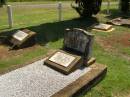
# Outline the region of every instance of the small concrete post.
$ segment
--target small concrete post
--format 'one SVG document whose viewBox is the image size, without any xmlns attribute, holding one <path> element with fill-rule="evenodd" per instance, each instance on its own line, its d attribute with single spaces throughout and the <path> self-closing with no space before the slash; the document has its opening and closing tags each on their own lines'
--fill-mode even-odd
<svg viewBox="0 0 130 97">
<path fill-rule="evenodd" d="M 107 14 L 110 14 L 110 0 L 107 0 Z"/>
<path fill-rule="evenodd" d="M 8 19 L 9 27 L 12 28 L 13 26 L 13 20 L 12 13 L 12 9 L 11 5 L 7 5 L 7 7 Z"/>
<path fill-rule="evenodd" d="M 61 21 L 62 19 L 62 3 L 60 1 L 58 4 L 58 20 Z"/>
</svg>

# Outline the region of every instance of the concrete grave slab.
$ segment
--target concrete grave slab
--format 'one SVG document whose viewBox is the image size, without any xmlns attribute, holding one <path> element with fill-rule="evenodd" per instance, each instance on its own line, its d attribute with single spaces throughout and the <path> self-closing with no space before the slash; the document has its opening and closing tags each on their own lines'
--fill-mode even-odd
<svg viewBox="0 0 130 97">
<path fill-rule="evenodd" d="M 103 78 L 105 74 L 107 69 L 106 66 L 99 64 L 94 64 L 89 67 L 84 68 L 80 68 L 78 69 L 74 72 L 68 75 L 67 76 L 60 73 L 51 68 L 50 68 L 45 65 L 43 65 L 45 59 L 43 59 L 31 64 L 8 73 L 0 76 L 0 97 L 71 97 L 82 88 L 85 86 L 87 86 L 87 88 L 85 89 L 91 88 L 94 83 L 100 80 Z"/>
<path fill-rule="evenodd" d="M 99 64 L 96 64 L 98 63 L 92 65 L 88 68 L 91 68 L 91 70 L 83 75 L 83 76 L 80 77 L 76 80 L 70 84 L 68 85 L 64 88 L 58 92 L 56 93 L 52 96 L 50 97 L 73 97 L 77 96 L 76 97 L 80 96 L 80 95 L 83 91 L 87 91 L 86 92 L 99 82 L 105 77 L 107 71 L 107 67 L 105 65 Z"/>
</svg>

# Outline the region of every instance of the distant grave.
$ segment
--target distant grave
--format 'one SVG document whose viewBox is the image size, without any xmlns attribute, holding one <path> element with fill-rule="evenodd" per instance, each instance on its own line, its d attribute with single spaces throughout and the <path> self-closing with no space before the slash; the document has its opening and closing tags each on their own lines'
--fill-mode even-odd
<svg viewBox="0 0 130 97">
<path fill-rule="evenodd" d="M 56 51 L 56 52 L 49 57 L 45 62 L 45 64 L 65 74 L 68 74 L 74 71 L 80 67 L 84 65 L 87 65 L 87 63 L 89 60 L 91 56 L 92 46 L 92 44 L 94 36 L 86 31 L 81 29 L 75 28 L 73 29 L 67 29 L 64 37 L 64 42 L 63 49 L 61 50 Z"/>
<path fill-rule="evenodd" d="M 32 45 L 36 42 L 35 41 L 36 33 L 31 31 L 27 29 L 23 29 L 25 30 L 19 30 L 14 33 L 11 37 L 10 42 L 12 45 L 13 46 L 9 49 L 12 49 L 16 47 L 21 48 Z"/>
<path fill-rule="evenodd" d="M 93 28 L 93 30 L 98 31 L 110 32 L 114 30 L 113 26 L 108 24 L 100 23 L 98 24 L 96 24 Z"/>
<path fill-rule="evenodd" d="M 115 25 L 129 25 L 130 27 L 130 18 L 126 19 L 128 18 L 124 18 L 118 17 L 120 18 L 116 18 L 109 21 L 107 23 Z"/>
</svg>

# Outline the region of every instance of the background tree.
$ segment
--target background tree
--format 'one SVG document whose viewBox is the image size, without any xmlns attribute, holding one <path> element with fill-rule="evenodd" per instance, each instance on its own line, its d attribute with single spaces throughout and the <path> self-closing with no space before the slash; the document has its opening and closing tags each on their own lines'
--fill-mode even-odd
<svg viewBox="0 0 130 97">
<path fill-rule="evenodd" d="M 6 4 L 6 0 L 0 0 L 0 7 L 1 7 Z"/>
<path fill-rule="evenodd" d="M 130 3 L 130 0 L 120 0 L 120 8 L 121 12 L 126 13 L 129 11 L 130 6 L 129 1 Z"/>
<path fill-rule="evenodd" d="M 96 14 L 100 11 L 102 0 L 75 0 L 76 6 L 72 5 L 73 8 L 79 13 L 81 17 L 89 17 L 93 15 L 94 14 Z"/>
</svg>

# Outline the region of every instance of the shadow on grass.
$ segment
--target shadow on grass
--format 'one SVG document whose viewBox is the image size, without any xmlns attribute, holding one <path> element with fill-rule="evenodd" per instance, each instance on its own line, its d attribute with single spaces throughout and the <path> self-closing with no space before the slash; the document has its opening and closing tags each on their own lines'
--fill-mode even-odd
<svg viewBox="0 0 130 97">
<path fill-rule="evenodd" d="M 34 26 L 26 27 L 27 30 L 28 29 L 29 29 L 37 33 L 37 43 L 41 45 L 45 45 L 48 42 L 52 42 L 56 41 L 61 38 L 63 38 L 64 34 L 66 28 L 81 28 L 89 30 L 91 30 L 91 26 L 92 26 L 96 23 L 98 23 L 98 20 L 97 19 L 93 17 L 94 18 L 84 18 L 84 19 L 82 18 L 62 21 L 61 22 L 47 23 Z M 17 29 L 16 29 L 9 31 L 0 33 L 0 36 L 10 36 L 17 30 L 19 30 Z M 22 29 L 26 29 L 25 28 L 19 28 Z"/>
<path fill-rule="evenodd" d="M 111 9 L 110 11 L 110 15 L 106 15 L 108 16 L 104 17 L 110 20 L 112 20 L 112 19 L 120 17 L 125 19 L 129 18 L 130 20 L 130 12 L 128 13 L 123 13 L 116 9 Z M 124 27 L 130 28 L 130 25 L 128 24 L 123 24 L 125 25 L 120 25 Z M 106 10 L 102 10 L 104 11 L 101 11 L 101 13 L 106 14 Z"/>
<path fill-rule="evenodd" d="M 120 12 L 118 9 L 110 9 L 110 15 L 106 16 L 106 18 L 111 19 L 119 17 L 126 18 L 130 18 L 130 12 L 125 14 L 125 13 Z M 106 14 L 106 10 L 102 10 L 101 13 Z"/>
<path fill-rule="evenodd" d="M 8 27 L 4 27 L 6 28 L 0 28 L 0 30 L 9 30 L 11 28 Z"/>
</svg>

